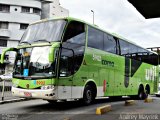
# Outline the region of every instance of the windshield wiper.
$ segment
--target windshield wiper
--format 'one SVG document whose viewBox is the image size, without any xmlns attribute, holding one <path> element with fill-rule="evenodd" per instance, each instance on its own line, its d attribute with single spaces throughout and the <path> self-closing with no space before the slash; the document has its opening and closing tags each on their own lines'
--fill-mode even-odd
<svg viewBox="0 0 160 120">
<path fill-rule="evenodd" d="M 42 41 L 43 43 L 43 41 L 46 42 L 50 43 L 50 42 L 44 39 L 40 39 L 40 40 L 33 41 L 36 42 Z"/>
<path fill-rule="evenodd" d="M 26 41 L 22 41 L 21 43 L 20 41 L 20 45 L 22 43 L 26 43 L 30 45 L 32 44 Z"/>
</svg>

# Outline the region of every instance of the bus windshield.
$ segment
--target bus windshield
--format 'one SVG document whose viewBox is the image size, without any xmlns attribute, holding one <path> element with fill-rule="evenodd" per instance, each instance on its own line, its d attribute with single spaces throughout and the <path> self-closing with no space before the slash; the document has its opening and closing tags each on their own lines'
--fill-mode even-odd
<svg viewBox="0 0 160 120">
<path fill-rule="evenodd" d="M 43 22 L 34 24 L 29 26 L 23 36 L 20 43 L 31 43 L 39 41 L 48 41 L 46 42 L 60 41 L 63 30 L 66 23 L 66 21 L 64 20 L 51 20 L 49 21 Z"/>
<path fill-rule="evenodd" d="M 13 76 L 17 78 L 32 78 L 30 79 L 39 78 L 47 78 L 54 77 L 55 75 L 55 61 L 54 63 L 50 63 L 49 61 L 48 54 L 45 53 L 49 53 L 50 47 L 51 46 L 45 46 L 43 47 L 39 47 L 27 48 L 19 49 L 16 59 L 15 64 Z"/>
</svg>

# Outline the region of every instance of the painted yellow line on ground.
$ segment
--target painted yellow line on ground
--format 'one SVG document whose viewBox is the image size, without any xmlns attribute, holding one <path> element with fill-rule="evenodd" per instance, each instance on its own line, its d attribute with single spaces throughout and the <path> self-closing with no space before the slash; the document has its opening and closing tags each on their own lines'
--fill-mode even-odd
<svg viewBox="0 0 160 120">
<path fill-rule="evenodd" d="M 153 99 L 151 98 L 147 98 L 143 101 L 146 103 L 154 102 L 153 101 Z"/>
<path fill-rule="evenodd" d="M 107 112 L 111 111 L 111 105 L 104 105 L 106 106 L 98 107 L 96 110 L 96 114 L 99 115 L 103 114 Z"/>
<path fill-rule="evenodd" d="M 125 102 L 125 106 L 127 106 L 135 104 L 135 101 L 133 100 L 126 100 Z"/>
</svg>

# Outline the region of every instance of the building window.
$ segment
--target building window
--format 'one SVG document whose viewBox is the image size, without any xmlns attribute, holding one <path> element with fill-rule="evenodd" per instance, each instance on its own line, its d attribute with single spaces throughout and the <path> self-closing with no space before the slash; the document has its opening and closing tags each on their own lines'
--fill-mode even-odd
<svg viewBox="0 0 160 120">
<path fill-rule="evenodd" d="M 7 40 L 4 40 L 0 39 L 0 46 L 3 47 L 7 47 Z"/>
<path fill-rule="evenodd" d="M 25 13 L 30 13 L 30 8 L 28 7 L 22 7 L 22 12 Z"/>
<path fill-rule="evenodd" d="M 36 8 L 33 8 L 33 13 L 41 15 L 40 14 L 40 9 Z"/>
<path fill-rule="evenodd" d="M 0 29 L 8 29 L 8 22 L 0 22 Z"/>
<path fill-rule="evenodd" d="M 6 5 L 0 4 L 0 11 L 3 12 L 10 12 L 10 5 Z"/>
<path fill-rule="evenodd" d="M 27 28 L 29 24 L 20 24 L 20 29 L 24 30 L 27 29 Z"/>
</svg>

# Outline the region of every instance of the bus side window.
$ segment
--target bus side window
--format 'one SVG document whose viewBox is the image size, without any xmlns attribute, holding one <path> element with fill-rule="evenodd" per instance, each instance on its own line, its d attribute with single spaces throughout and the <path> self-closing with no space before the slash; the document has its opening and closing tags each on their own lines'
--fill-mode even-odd
<svg viewBox="0 0 160 120">
<path fill-rule="evenodd" d="M 125 41 L 121 40 L 119 40 L 120 44 L 121 54 L 123 56 L 129 56 L 129 43 Z"/>
<path fill-rule="evenodd" d="M 117 52 L 116 40 L 115 40 L 113 36 L 106 34 L 104 34 L 104 51 L 116 54 Z"/>
<path fill-rule="evenodd" d="M 62 60 L 61 58 L 61 64 L 65 63 L 63 68 L 67 72 L 63 72 L 65 71 L 63 70 L 62 69 L 63 73 L 67 73 L 66 76 L 72 75 L 74 73 L 80 68 L 83 58 L 84 55 L 85 41 L 86 36 L 85 27 L 84 23 L 79 22 L 75 21 L 71 21 L 68 25 L 64 35 L 62 46 L 65 51 L 63 49 L 61 55 Z M 69 66 L 74 66 L 72 67 Z M 67 65 L 68 63 L 68 67 Z M 69 52 L 66 52 L 67 51 Z"/>
<path fill-rule="evenodd" d="M 88 47 L 90 47 L 98 49 L 103 50 L 103 32 L 92 27 L 88 26 Z"/>
<path fill-rule="evenodd" d="M 131 59 L 138 60 L 137 51 L 138 53 L 138 47 L 130 43 L 129 44 L 129 53 L 131 56 L 130 55 Z"/>
<path fill-rule="evenodd" d="M 85 29 L 84 24 L 79 22 L 74 21 L 70 23 L 69 24 L 65 33 L 65 35 L 63 41 L 63 42 L 67 42 L 75 44 L 79 44 L 84 45 L 85 43 Z"/>
</svg>

